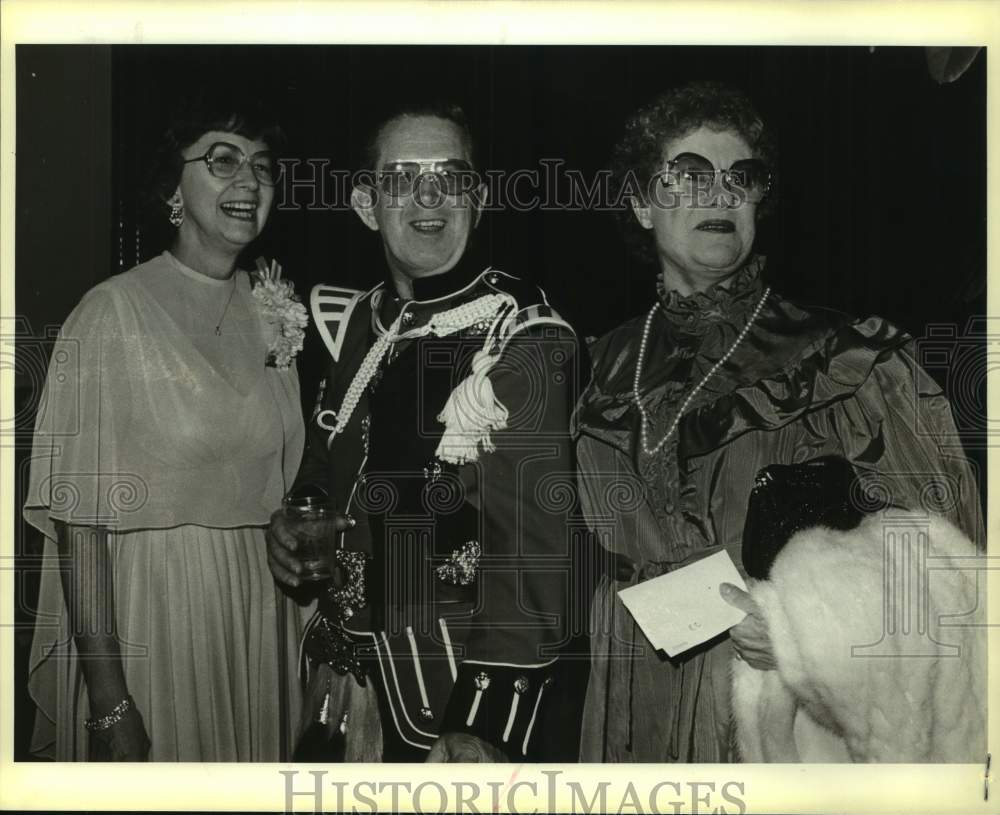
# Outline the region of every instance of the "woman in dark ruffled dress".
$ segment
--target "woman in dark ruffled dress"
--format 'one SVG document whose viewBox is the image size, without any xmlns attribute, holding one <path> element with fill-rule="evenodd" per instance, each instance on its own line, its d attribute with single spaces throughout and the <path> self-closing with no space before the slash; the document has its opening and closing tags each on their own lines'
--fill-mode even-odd
<svg viewBox="0 0 1000 815">
<path fill-rule="evenodd" d="M 833 454 L 848 460 L 857 474 L 877 478 L 894 506 L 925 509 L 929 485 L 946 485 L 950 497 L 935 508 L 973 539 L 983 540 L 976 484 L 959 445 L 948 401 L 914 357 L 910 337 L 877 316 L 861 320 L 828 310 L 800 308 L 766 285 L 765 259 L 753 253 L 757 221 L 772 202 L 771 168 L 775 157 L 771 133 L 743 94 L 716 83 L 699 82 L 666 93 L 633 115 L 614 155 L 616 179 L 635 191 L 628 217 L 638 249 L 652 253 L 659 265 L 658 297 L 647 312 L 623 324 L 593 345 L 594 375 L 575 416 L 583 509 L 613 556 L 614 567 L 596 591 L 592 624 L 593 665 L 583 728 L 582 761 L 721 762 L 735 760 L 731 723 L 730 664 L 735 652 L 756 669 L 775 666 L 766 626 L 755 612 L 729 632 L 671 660 L 651 646 L 615 592 L 724 548 L 741 569 L 742 533 L 756 473 L 767 465 L 797 463 Z M 753 613 L 752 600 L 739 591 L 733 601 Z"/>
</svg>

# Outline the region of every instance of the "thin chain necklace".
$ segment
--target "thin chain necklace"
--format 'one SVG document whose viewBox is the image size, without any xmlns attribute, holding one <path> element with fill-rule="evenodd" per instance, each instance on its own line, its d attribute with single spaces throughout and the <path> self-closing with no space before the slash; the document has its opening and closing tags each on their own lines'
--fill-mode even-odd
<svg viewBox="0 0 1000 815">
<path fill-rule="evenodd" d="M 657 301 L 650 310 L 645 321 L 635 370 L 633 386 L 633 398 L 640 414 L 641 444 L 646 455 L 653 455 L 659 451 L 675 431 L 688 406 L 704 386 L 733 353 L 740 344 L 759 315 L 772 288 L 767 287 L 747 322 L 728 350 L 711 368 L 685 399 L 675 416 L 668 430 L 655 446 L 650 447 L 648 443 L 648 433 L 649 419 L 640 398 L 640 382 L 643 363 L 645 357 L 652 320 L 660 306 Z"/>
<path fill-rule="evenodd" d="M 238 270 L 233 273 L 230 281 L 231 283 L 229 295 L 223 310 L 214 328 L 214 332 L 215 336 L 221 336 L 221 326 L 227 314 L 233 299 L 237 285 L 237 275 L 239 274 Z M 209 277 L 184 265 L 169 249 L 166 253 L 171 263 L 183 274 L 197 278 Z"/>
<path fill-rule="evenodd" d="M 230 288 L 230 292 L 224 308 L 214 329 L 215 336 L 221 336 L 221 326 L 227 314 L 235 292 L 237 283 L 236 278 L 236 273 L 234 273 L 232 280 L 232 284 Z"/>
</svg>

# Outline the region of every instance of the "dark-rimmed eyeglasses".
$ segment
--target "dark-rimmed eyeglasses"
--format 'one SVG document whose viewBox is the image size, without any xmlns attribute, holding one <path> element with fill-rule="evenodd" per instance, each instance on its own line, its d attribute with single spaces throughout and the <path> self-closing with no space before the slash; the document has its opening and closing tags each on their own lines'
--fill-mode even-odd
<svg viewBox="0 0 1000 815">
<path fill-rule="evenodd" d="M 244 166 L 249 165 L 253 174 L 259 183 L 268 186 L 273 186 L 277 184 L 281 174 L 281 166 L 272 151 L 260 151 L 248 156 L 237 146 L 227 142 L 216 142 L 211 145 L 203 155 L 182 161 L 186 164 L 202 161 L 206 164 L 210 173 L 215 177 L 223 179 L 230 179 L 236 176 Z"/>
<path fill-rule="evenodd" d="M 479 184 L 479 177 L 468 160 L 451 158 L 429 158 L 431 159 L 393 160 L 385 163 L 375 173 L 375 180 L 380 191 L 391 197 L 402 197 L 410 194 L 426 180 L 431 181 L 441 193 L 453 196 L 472 193 Z"/>
<path fill-rule="evenodd" d="M 666 162 L 664 169 L 659 174 L 660 183 L 669 191 L 691 196 L 709 193 L 720 179 L 724 190 L 734 193 L 747 203 L 759 203 L 769 191 L 772 183 L 772 174 L 764 162 L 755 158 L 739 160 L 727 169 L 718 169 L 705 157 L 695 153 L 685 152 Z"/>
</svg>

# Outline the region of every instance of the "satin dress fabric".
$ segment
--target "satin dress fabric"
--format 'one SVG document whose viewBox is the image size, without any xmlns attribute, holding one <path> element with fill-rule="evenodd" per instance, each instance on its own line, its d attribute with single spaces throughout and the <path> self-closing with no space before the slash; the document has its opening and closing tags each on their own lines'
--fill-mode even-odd
<svg viewBox="0 0 1000 815">
<path fill-rule="evenodd" d="M 574 418 L 581 506 L 589 525 L 618 563 L 596 589 L 591 618 L 592 667 L 586 703 L 581 752 L 582 761 L 723 762 L 735 760 L 730 710 L 731 643 L 726 633 L 674 659 L 653 648 L 617 597 L 617 591 L 724 549 L 742 571 L 741 540 L 748 500 L 757 472 L 766 465 L 796 463 L 827 455 L 844 456 L 880 499 L 902 507 L 936 512 L 951 520 L 975 541 L 984 540 L 976 480 L 962 450 L 949 405 L 937 384 L 918 364 L 913 339 L 881 318 L 856 319 L 830 310 L 800 307 L 772 291 L 738 347 L 688 404 L 676 430 L 659 451 L 647 455 L 640 442 L 640 417 L 633 395 L 635 368 L 646 315 L 631 320 L 597 341 L 590 349 L 594 364 L 592 383 L 579 401 Z M 755 257 L 728 282 L 686 297 L 662 289 L 650 329 L 638 392 L 649 418 L 649 447 L 663 438 L 686 398 L 730 348 L 764 296 L 763 257 Z"/>
</svg>

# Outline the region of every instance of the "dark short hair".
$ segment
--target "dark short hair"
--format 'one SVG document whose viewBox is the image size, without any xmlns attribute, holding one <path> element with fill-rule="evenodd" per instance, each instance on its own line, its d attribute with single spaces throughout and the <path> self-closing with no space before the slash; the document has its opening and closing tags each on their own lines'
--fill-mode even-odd
<svg viewBox="0 0 1000 815">
<path fill-rule="evenodd" d="M 379 152 L 379 141 L 387 129 L 402 119 L 427 117 L 436 118 L 450 122 L 457 127 L 460 133 L 471 163 L 476 166 L 476 147 L 468 119 L 462 107 L 450 100 L 431 99 L 404 103 L 384 112 L 375 125 L 371 127 L 364 143 L 360 169 L 366 171 L 375 170 Z"/>
<path fill-rule="evenodd" d="M 280 155 L 286 147 L 285 135 L 278 123 L 269 114 L 261 97 L 234 96 L 232 92 L 217 93 L 207 90 L 182 98 L 172 112 L 169 125 L 158 146 L 148 184 L 150 204 L 154 210 L 163 210 L 166 202 L 177 188 L 183 169 L 183 151 L 208 132 L 215 131 L 235 133 L 253 141 L 262 141 L 273 151 Z"/>
<path fill-rule="evenodd" d="M 715 81 L 694 81 L 662 93 L 636 111 L 626 122 L 624 133 L 614 148 L 611 159 L 611 170 L 616 197 L 626 189 L 645 191 L 650 180 L 662 167 L 664 145 L 703 126 L 716 130 L 731 130 L 745 140 L 756 156 L 761 159 L 774 171 L 777 160 L 777 146 L 772 133 L 746 94 L 727 84 Z M 617 212 L 626 243 L 641 260 L 656 261 L 652 237 L 637 222 L 629 207 Z M 772 182 L 772 189 L 758 207 L 758 217 L 766 217 L 773 209 L 776 202 L 776 187 Z"/>
</svg>

